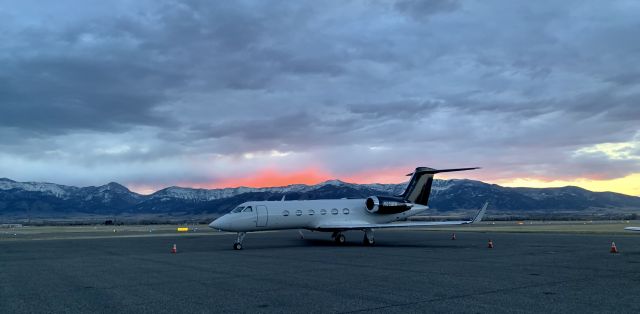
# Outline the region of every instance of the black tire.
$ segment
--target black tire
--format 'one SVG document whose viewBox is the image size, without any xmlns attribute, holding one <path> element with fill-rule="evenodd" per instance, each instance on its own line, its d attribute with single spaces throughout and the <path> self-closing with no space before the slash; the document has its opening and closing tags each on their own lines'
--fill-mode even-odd
<svg viewBox="0 0 640 314">
<path fill-rule="evenodd" d="M 234 247 L 233 245 L 234 250 L 241 250 L 242 248 L 242 244 L 238 243 L 234 243 Z"/>
<path fill-rule="evenodd" d="M 339 244 L 344 244 L 346 242 L 346 238 L 343 234 L 339 234 L 336 238 L 336 242 Z"/>
<path fill-rule="evenodd" d="M 373 246 L 375 244 L 375 240 L 371 240 L 371 241 L 365 236 L 364 235 L 363 244 L 366 246 Z"/>
</svg>

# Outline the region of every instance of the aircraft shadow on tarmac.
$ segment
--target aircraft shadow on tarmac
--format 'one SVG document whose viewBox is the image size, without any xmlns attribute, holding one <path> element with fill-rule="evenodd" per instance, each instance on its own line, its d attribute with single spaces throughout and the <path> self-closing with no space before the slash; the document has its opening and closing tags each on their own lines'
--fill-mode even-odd
<svg viewBox="0 0 640 314">
<path fill-rule="evenodd" d="M 375 245 L 371 246 L 371 248 L 380 247 L 384 247 L 423 248 L 465 248 L 464 246 L 456 245 L 448 245 L 426 244 L 412 243 L 390 242 L 376 241 Z M 326 247 L 369 247 L 362 244 L 362 242 L 347 242 L 343 244 L 336 244 L 333 240 L 315 239 L 304 239 L 300 240 L 303 246 Z"/>
<path fill-rule="evenodd" d="M 300 249 L 305 248 L 338 248 L 342 247 L 349 248 L 357 248 L 359 247 L 372 249 L 379 248 L 408 248 L 431 249 L 462 249 L 479 248 L 481 245 L 463 245 L 459 244 L 455 245 L 447 244 L 447 245 L 424 243 L 412 243 L 376 241 L 376 244 L 372 246 L 365 246 L 359 241 L 347 242 L 343 244 L 338 244 L 329 239 L 306 239 L 298 239 L 295 241 L 278 239 L 274 239 L 271 243 L 264 243 L 264 239 L 247 239 L 245 250 L 258 250 L 269 249 L 292 248 L 296 248 Z"/>
</svg>

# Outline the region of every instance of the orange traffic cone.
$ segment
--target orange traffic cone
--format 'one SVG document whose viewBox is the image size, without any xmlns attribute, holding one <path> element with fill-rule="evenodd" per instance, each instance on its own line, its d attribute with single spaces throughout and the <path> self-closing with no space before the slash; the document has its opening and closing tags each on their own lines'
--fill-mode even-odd
<svg viewBox="0 0 640 314">
<path fill-rule="evenodd" d="M 175 244 L 173 244 L 173 246 L 171 250 L 171 253 L 175 253 L 173 254 L 177 253 L 177 245 Z"/>
<path fill-rule="evenodd" d="M 611 244 L 610 253 L 619 253 L 619 252 L 615 243 L 616 242 L 612 242 Z"/>
<path fill-rule="evenodd" d="M 488 244 L 488 246 L 487 247 L 491 249 L 494 248 L 494 245 L 491 239 L 489 239 Z"/>
<path fill-rule="evenodd" d="M 456 235 L 457 234 L 453 233 L 451 239 L 452 240 L 456 240 Z"/>
</svg>

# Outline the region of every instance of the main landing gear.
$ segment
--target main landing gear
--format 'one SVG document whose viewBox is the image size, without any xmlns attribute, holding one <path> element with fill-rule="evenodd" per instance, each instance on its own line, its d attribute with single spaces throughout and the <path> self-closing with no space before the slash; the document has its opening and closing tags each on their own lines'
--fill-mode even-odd
<svg viewBox="0 0 640 314">
<path fill-rule="evenodd" d="M 343 244 L 346 242 L 346 238 L 343 233 L 339 232 L 333 232 L 332 237 L 334 241 L 338 244 Z"/>
<path fill-rule="evenodd" d="M 363 229 L 364 232 L 363 245 L 367 246 L 371 246 L 375 244 L 374 233 L 373 229 Z M 344 234 L 341 232 L 333 232 L 332 237 L 336 244 L 343 244 L 346 242 L 346 238 Z"/>
<path fill-rule="evenodd" d="M 242 248 L 242 243 L 244 238 L 246 234 L 246 232 L 238 232 L 236 241 L 233 246 L 234 250 L 241 250 Z"/>
<path fill-rule="evenodd" d="M 371 246 L 375 244 L 374 233 L 373 229 L 365 229 L 364 232 L 363 244 L 366 246 Z"/>
</svg>

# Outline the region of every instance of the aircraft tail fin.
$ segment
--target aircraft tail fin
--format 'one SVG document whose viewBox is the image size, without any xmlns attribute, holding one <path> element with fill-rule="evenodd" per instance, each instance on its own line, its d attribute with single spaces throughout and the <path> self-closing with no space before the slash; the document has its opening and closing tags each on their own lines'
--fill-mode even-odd
<svg viewBox="0 0 640 314">
<path fill-rule="evenodd" d="M 427 205 L 431 190 L 434 175 L 438 173 L 471 170 L 478 169 L 480 167 L 447 169 L 439 169 L 441 170 L 425 167 L 418 167 L 414 172 L 407 175 L 412 177 L 403 194 L 400 195 L 403 199 L 416 204 Z"/>
</svg>

